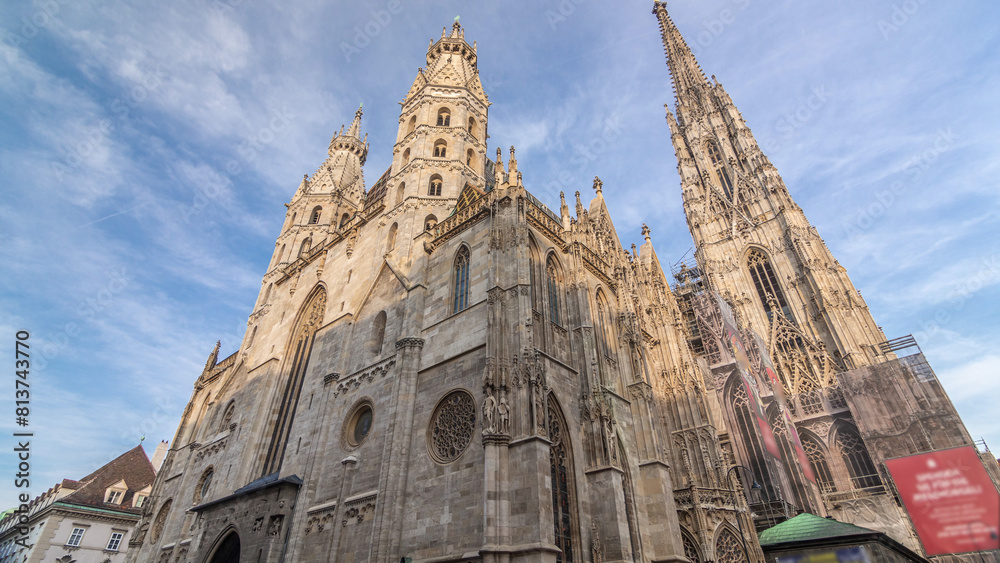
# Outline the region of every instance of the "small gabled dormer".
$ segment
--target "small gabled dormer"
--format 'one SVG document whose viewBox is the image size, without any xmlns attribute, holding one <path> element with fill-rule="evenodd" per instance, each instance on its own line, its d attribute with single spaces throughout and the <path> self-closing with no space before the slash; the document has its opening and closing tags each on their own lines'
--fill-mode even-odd
<svg viewBox="0 0 1000 563">
<path fill-rule="evenodd" d="M 105 490 L 104 503 L 111 504 L 117 505 L 121 504 L 128 489 L 126 482 L 122 479 L 110 486 Z"/>
<path fill-rule="evenodd" d="M 147 500 L 151 493 L 151 485 L 149 485 L 144 488 L 140 490 L 135 492 L 132 501 L 132 507 L 138 509 L 143 507 L 145 501 Z"/>
</svg>

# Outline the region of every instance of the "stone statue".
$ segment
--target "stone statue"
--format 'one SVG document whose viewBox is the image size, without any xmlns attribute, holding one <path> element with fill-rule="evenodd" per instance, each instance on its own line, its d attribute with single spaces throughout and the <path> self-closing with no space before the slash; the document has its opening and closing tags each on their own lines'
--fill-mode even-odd
<svg viewBox="0 0 1000 563">
<path fill-rule="evenodd" d="M 483 409 L 484 423 L 484 431 L 490 433 L 494 432 L 496 428 L 494 419 L 496 411 L 496 401 L 492 394 L 488 394 L 484 402 L 482 409 Z"/>
<path fill-rule="evenodd" d="M 497 409 L 498 432 L 502 434 L 509 434 L 509 407 L 507 397 L 502 394 Z"/>
</svg>

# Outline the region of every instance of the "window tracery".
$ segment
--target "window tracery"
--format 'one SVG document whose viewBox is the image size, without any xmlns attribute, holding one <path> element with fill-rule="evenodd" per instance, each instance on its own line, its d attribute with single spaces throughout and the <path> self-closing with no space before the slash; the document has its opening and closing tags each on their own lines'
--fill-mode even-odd
<svg viewBox="0 0 1000 563">
<path fill-rule="evenodd" d="M 803 449 L 810 462 L 817 480 L 817 483 L 822 493 L 827 493 L 836 492 L 836 486 L 825 455 L 821 447 L 816 440 L 809 436 L 805 435 L 801 437 Z"/>
<path fill-rule="evenodd" d="M 716 543 L 716 561 L 719 563 L 747 563 L 748 561 L 746 554 L 743 549 L 741 541 L 727 528 L 720 533 Z"/>
<path fill-rule="evenodd" d="M 693 540 L 686 532 L 682 532 L 682 543 L 685 557 L 686 557 L 693 563 L 701 563 L 701 559 L 697 549 Z"/>
<path fill-rule="evenodd" d="M 759 297 L 769 320 L 773 317 L 772 309 L 773 305 L 772 300 L 780 307 L 782 314 L 790 320 L 794 321 L 783 292 L 778 282 L 771 264 L 767 256 L 761 250 L 754 248 L 747 255 L 747 265 Z"/>
<path fill-rule="evenodd" d="M 729 202 L 733 202 L 733 184 L 731 179 L 721 151 L 717 143 L 713 141 L 709 141 L 706 148 L 718 181 L 722 187 L 726 197 Z"/>
<path fill-rule="evenodd" d="M 474 398 L 467 392 L 463 390 L 456 390 L 447 394 L 438 404 L 432 417 L 428 435 L 430 452 L 433 458 L 440 463 L 449 463 L 458 459 L 471 443 L 474 435 L 476 419 L 476 406 Z"/>
<path fill-rule="evenodd" d="M 861 438 L 855 429 L 847 427 L 840 430 L 837 434 L 836 442 L 850 475 L 852 486 L 857 489 L 864 489 L 882 486 L 881 478 Z"/>
<path fill-rule="evenodd" d="M 572 464 L 571 453 L 566 442 L 568 438 L 562 416 L 554 399 L 550 396 L 548 400 L 548 431 L 551 442 L 550 451 L 550 460 L 552 491 L 553 515 L 555 542 L 562 552 L 557 555 L 557 561 L 567 563 L 574 561 L 573 538 L 575 524 L 573 510 Z"/>
</svg>

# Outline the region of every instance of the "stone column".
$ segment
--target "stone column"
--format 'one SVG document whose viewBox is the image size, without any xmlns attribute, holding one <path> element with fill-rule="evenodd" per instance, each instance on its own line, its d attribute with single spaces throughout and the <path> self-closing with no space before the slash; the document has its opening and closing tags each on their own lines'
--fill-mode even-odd
<svg viewBox="0 0 1000 563">
<path fill-rule="evenodd" d="M 389 432 L 389 444 L 381 466 L 383 478 L 380 483 L 374 535 L 378 545 L 373 546 L 374 561 L 398 561 L 403 523 L 403 510 L 405 502 L 405 488 L 407 482 L 415 406 L 417 378 L 424 339 L 407 336 L 396 342 L 397 358 L 397 381 L 393 399 L 393 418 Z"/>
</svg>

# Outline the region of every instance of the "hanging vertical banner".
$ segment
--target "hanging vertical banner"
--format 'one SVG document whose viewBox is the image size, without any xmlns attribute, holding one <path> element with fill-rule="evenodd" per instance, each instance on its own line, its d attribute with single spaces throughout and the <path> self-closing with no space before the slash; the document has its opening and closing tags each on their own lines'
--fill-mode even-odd
<svg viewBox="0 0 1000 563">
<path fill-rule="evenodd" d="M 773 390 L 775 399 L 778 403 L 787 430 L 803 473 L 808 480 L 815 484 L 816 478 L 809 460 L 805 452 L 796 428 L 792 420 L 791 413 L 788 408 L 783 385 L 778 376 L 771 360 L 767 349 L 760 336 L 754 333 L 755 342 L 761 361 L 762 378 L 770 383 Z"/>
<path fill-rule="evenodd" d="M 929 556 L 993 550 L 1000 549 L 1000 497 L 973 445 L 886 460 L 885 463 L 926 552 Z"/>
<path fill-rule="evenodd" d="M 750 372 L 750 364 L 742 338 L 737 329 L 734 316 L 728 305 L 719 295 L 715 296 L 723 321 L 723 337 L 735 359 L 747 396 L 750 409 L 757 422 L 761 435 L 761 439 L 766 451 L 776 458 L 781 460 L 781 455 L 770 424 L 764 412 L 757 386 L 756 380 Z"/>
</svg>

